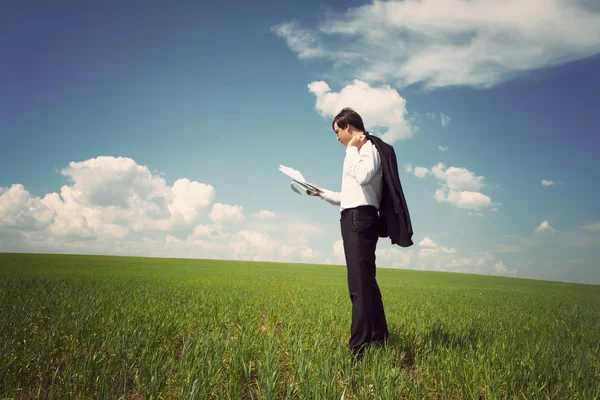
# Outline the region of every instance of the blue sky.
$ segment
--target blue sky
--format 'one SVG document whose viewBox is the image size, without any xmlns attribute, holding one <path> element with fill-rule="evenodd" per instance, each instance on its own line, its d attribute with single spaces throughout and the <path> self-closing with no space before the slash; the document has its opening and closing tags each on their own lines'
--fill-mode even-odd
<svg viewBox="0 0 600 400">
<path fill-rule="evenodd" d="M 414 231 L 412 248 L 392 247 L 388 238 L 379 239 L 378 266 L 500 275 L 600 284 L 600 219 L 597 153 L 599 148 L 600 10 L 590 2 L 552 1 L 544 8 L 517 2 L 485 8 L 482 1 L 423 2 L 304 2 L 293 5 L 257 1 L 252 7 L 225 1 L 208 7 L 159 3 L 30 5 L 14 1 L 5 4 L 0 19 L 0 113 L 0 251 L 16 251 L 190 257 L 343 264 L 338 208 L 322 200 L 293 194 L 279 164 L 299 169 L 310 182 L 339 191 L 344 150 L 331 129 L 332 116 L 347 105 L 361 112 L 367 128 L 394 146 Z"/>
</svg>

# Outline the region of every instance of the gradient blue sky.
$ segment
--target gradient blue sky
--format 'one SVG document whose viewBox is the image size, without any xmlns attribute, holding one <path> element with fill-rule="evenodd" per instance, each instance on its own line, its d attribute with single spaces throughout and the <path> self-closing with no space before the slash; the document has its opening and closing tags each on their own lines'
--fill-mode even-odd
<svg viewBox="0 0 600 400">
<path fill-rule="evenodd" d="M 414 246 L 408 249 L 392 246 L 387 238 L 379 239 L 378 266 L 503 275 L 600 284 L 600 216 L 598 179 L 600 59 L 600 11 L 589 3 L 554 1 L 548 5 L 565 18 L 552 24 L 547 13 L 515 3 L 503 12 L 470 12 L 472 21 L 450 13 L 440 24 L 431 1 L 415 2 L 412 12 L 399 3 L 313 2 L 290 4 L 261 1 L 251 6 L 222 1 L 209 6 L 142 2 L 124 4 L 19 2 L 8 1 L 0 15 L 0 221 L 0 251 L 56 252 L 243 259 L 343 264 L 338 209 L 322 200 L 294 194 L 278 164 L 299 169 L 310 182 L 339 191 L 344 150 L 331 129 L 331 113 L 349 105 L 362 113 L 368 129 L 379 123 L 378 135 L 392 127 L 380 124 L 393 109 L 410 129 L 411 137 L 389 140 L 396 150 L 401 178 L 414 229 Z M 490 198 L 489 205 L 437 201 L 435 191 L 445 189 L 460 196 L 461 192 Z M 335 100 L 324 107 L 307 85 L 326 81 Z M 542 15 L 525 23 L 510 18 L 520 14 Z M 468 39 L 452 41 L 446 37 L 467 32 Z M 415 176 L 415 167 L 426 168 L 424 177 Z M 470 7 L 455 0 L 453 11 Z M 490 25 L 509 39 L 495 38 Z M 381 105 L 383 97 L 395 99 L 392 104 Z"/>
</svg>

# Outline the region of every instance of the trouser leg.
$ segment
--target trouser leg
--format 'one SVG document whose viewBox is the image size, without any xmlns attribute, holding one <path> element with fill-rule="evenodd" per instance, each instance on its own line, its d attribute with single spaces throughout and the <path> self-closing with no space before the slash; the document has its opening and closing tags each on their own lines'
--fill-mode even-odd
<svg viewBox="0 0 600 400">
<path fill-rule="evenodd" d="M 341 227 L 346 261 L 349 293 L 352 304 L 352 313 L 351 336 L 349 342 L 350 348 L 358 348 L 371 341 L 380 341 L 387 337 L 387 326 L 380 291 L 375 278 L 375 253 L 378 236 L 378 227 L 379 219 L 376 209 L 348 209 L 341 217 Z"/>
<path fill-rule="evenodd" d="M 373 328 L 371 340 L 375 342 L 381 342 L 387 339 L 389 335 L 385 314 L 382 298 L 379 287 L 375 278 L 373 275 L 373 283 L 372 292 L 373 298 L 372 302 L 373 308 Z"/>
</svg>

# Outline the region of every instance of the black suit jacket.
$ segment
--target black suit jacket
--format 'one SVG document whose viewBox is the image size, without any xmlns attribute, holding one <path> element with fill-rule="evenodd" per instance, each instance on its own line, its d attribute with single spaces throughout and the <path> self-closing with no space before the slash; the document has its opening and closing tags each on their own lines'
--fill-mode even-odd
<svg viewBox="0 0 600 400">
<path fill-rule="evenodd" d="M 389 237 L 392 244 L 397 244 L 402 247 L 408 247 L 413 245 L 412 237 L 413 231 L 409 213 L 399 177 L 396 157 L 394 148 L 377 137 L 365 132 L 366 139 L 372 141 L 379 153 L 381 160 L 381 166 L 383 171 L 382 184 L 382 197 L 379 210 L 380 218 L 380 226 L 379 237 Z"/>
</svg>

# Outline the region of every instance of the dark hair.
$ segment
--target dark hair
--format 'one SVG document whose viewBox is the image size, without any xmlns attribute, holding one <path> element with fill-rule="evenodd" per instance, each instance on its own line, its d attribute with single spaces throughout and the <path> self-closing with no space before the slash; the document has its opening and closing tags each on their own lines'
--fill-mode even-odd
<svg viewBox="0 0 600 400">
<path fill-rule="evenodd" d="M 355 128 L 364 132 L 365 132 L 364 124 L 360 115 L 351 108 L 347 107 L 342 109 L 340 113 L 335 117 L 332 123 L 332 129 L 335 130 L 334 126 L 337 121 L 338 128 L 346 129 L 348 125 L 352 125 Z"/>
</svg>

